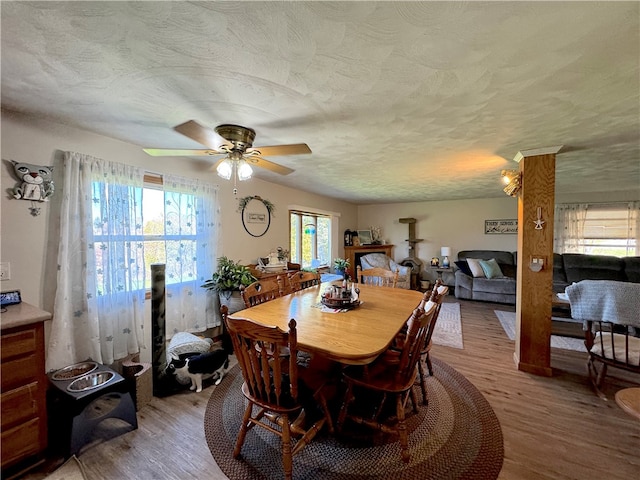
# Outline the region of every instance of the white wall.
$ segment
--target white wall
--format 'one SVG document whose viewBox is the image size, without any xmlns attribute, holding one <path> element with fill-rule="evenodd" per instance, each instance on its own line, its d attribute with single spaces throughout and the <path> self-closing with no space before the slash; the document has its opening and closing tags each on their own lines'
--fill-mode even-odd
<svg viewBox="0 0 640 480">
<path fill-rule="evenodd" d="M 457 252 L 461 250 L 481 249 L 515 251 L 517 247 L 517 234 L 484 235 L 484 221 L 491 219 L 517 219 L 517 200 L 504 195 L 498 198 L 431 202 L 419 202 L 358 206 L 358 229 L 366 229 L 372 226 L 381 226 L 382 238 L 388 243 L 395 245 L 393 252 L 394 259 L 398 262 L 409 256 L 408 243 L 409 225 L 398 222 L 400 218 L 415 218 L 416 237 L 423 241 L 416 244 L 415 255 L 427 268 L 432 257 L 440 257 L 440 247 L 449 246 L 452 252 L 451 263 L 457 258 Z M 434 273 L 423 270 L 422 277 L 434 279 Z"/>
</svg>

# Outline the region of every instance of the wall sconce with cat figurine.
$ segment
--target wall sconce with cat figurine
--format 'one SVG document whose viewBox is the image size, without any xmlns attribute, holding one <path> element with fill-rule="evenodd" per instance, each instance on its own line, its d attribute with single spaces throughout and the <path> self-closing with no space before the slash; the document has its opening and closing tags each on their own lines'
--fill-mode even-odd
<svg viewBox="0 0 640 480">
<path fill-rule="evenodd" d="M 10 192 L 15 199 L 20 199 L 32 201 L 32 205 L 29 209 L 32 216 L 37 216 L 40 212 L 40 208 L 35 206 L 35 202 L 47 202 L 54 192 L 53 173 L 53 167 L 18 162 L 11 160 L 14 173 L 19 182 Z"/>
</svg>

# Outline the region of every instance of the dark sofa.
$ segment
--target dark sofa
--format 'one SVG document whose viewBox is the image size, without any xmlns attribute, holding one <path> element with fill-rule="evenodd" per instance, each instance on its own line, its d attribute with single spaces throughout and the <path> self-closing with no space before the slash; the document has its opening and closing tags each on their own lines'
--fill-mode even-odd
<svg viewBox="0 0 640 480">
<path fill-rule="evenodd" d="M 553 292 L 558 293 L 564 292 L 567 286 L 582 280 L 610 280 L 626 282 L 640 283 L 640 257 L 619 257 L 600 255 L 566 253 L 562 254 L 554 253 L 553 274 Z"/>
<path fill-rule="evenodd" d="M 458 253 L 455 275 L 455 294 L 457 298 L 495 302 L 498 303 L 515 304 L 516 298 L 516 270 L 517 252 L 482 250 L 466 250 Z M 553 261 L 553 292 L 558 293 L 564 292 L 567 286 L 582 280 L 613 280 L 618 281 L 640 283 L 640 257 L 619 257 L 585 254 L 554 254 Z M 492 278 L 474 277 L 460 268 L 460 262 L 472 258 L 487 260 L 495 258 L 504 274 L 504 278 Z"/>
</svg>

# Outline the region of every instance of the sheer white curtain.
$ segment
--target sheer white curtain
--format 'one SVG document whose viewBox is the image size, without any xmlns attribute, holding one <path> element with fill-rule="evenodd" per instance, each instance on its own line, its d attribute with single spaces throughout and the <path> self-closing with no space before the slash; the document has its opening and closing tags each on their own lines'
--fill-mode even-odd
<svg viewBox="0 0 640 480">
<path fill-rule="evenodd" d="M 584 253 L 584 247 L 581 240 L 584 238 L 584 228 L 588 204 L 559 204 L 555 206 L 554 237 L 554 253 Z"/>
<path fill-rule="evenodd" d="M 165 206 L 166 264 L 165 270 L 166 289 L 166 329 L 168 338 L 179 332 L 199 332 L 220 325 L 220 317 L 216 310 L 217 303 L 214 293 L 200 286 L 213 274 L 219 239 L 219 207 L 217 187 L 197 180 L 168 175 L 163 175 Z"/>
<path fill-rule="evenodd" d="M 142 242 L 132 242 L 131 237 L 142 237 L 142 211 L 143 171 L 138 168 L 72 152 L 65 152 L 64 163 L 63 197 L 61 211 L 57 285 L 47 361 L 47 370 L 57 369 L 90 358 L 100 363 L 109 364 L 139 350 L 144 344 L 143 322 L 144 314 L 144 279 L 145 269 Z"/>
</svg>

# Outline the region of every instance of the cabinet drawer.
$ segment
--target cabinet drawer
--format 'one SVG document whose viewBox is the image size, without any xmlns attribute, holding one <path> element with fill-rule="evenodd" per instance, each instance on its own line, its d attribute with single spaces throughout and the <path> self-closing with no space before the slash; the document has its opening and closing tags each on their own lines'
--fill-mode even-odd
<svg viewBox="0 0 640 480">
<path fill-rule="evenodd" d="M 0 397 L 1 410 L 2 414 L 1 421 L 2 432 L 8 427 L 27 420 L 34 417 L 38 416 L 38 387 L 43 388 L 36 381 L 29 384 L 3 393 Z"/>
<path fill-rule="evenodd" d="M 1 354 L 0 352 L 2 362 L 18 356 L 31 353 L 36 350 L 37 340 L 36 328 L 29 328 L 15 333 L 3 334 L 1 340 Z"/>
<path fill-rule="evenodd" d="M 1 363 L 1 372 L 2 378 L 1 380 L 2 392 L 4 392 L 8 389 L 22 385 L 37 380 L 40 373 L 39 368 L 41 368 L 37 361 L 36 353 L 24 357 Z"/>
<path fill-rule="evenodd" d="M 29 456 L 37 454 L 42 450 L 43 446 L 39 437 L 41 418 L 35 418 L 30 421 L 14 428 L 2 432 L 1 438 L 2 446 L 2 455 L 1 466 L 2 468 Z"/>
</svg>

